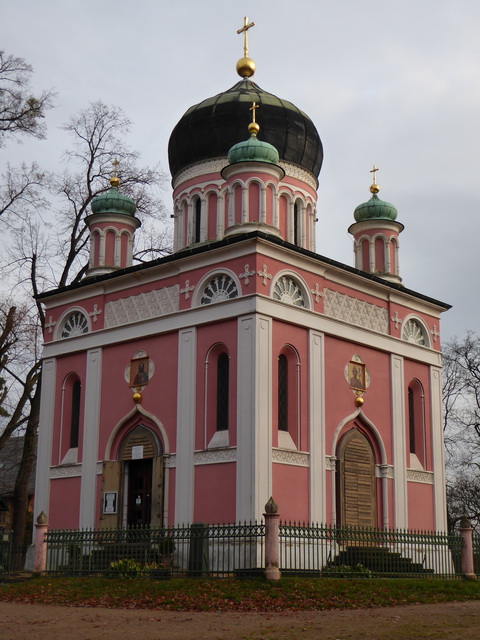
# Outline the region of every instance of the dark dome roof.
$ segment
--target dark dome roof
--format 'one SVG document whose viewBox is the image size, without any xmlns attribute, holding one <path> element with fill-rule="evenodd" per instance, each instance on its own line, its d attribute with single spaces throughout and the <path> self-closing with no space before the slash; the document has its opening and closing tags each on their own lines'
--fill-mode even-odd
<svg viewBox="0 0 480 640">
<path fill-rule="evenodd" d="M 250 118 L 248 108 L 254 101 L 261 106 L 257 113 L 257 121 L 260 126 L 259 138 L 275 147 L 278 151 L 281 160 L 299 165 L 318 177 L 323 159 L 323 150 L 321 141 L 315 126 L 308 116 L 291 103 L 262 90 L 259 86 L 250 80 L 244 79 L 234 85 L 231 89 L 203 101 L 187 110 L 175 127 L 170 137 L 168 150 L 170 170 L 173 177 L 182 169 L 194 163 L 220 157 L 227 157 L 229 149 L 234 145 L 245 139 Z"/>
</svg>

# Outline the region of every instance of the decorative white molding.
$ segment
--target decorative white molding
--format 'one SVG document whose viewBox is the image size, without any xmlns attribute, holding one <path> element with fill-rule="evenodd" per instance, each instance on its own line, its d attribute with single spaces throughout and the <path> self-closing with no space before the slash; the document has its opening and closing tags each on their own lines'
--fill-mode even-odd
<svg viewBox="0 0 480 640">
<path fill-rule="evenodd" d="M 171 454 L 167 456 L 165 458 L 165 468 L 176 468 L 176 454 Z"/>
<path fill-rule="evenodd" d="M 186 181 L 206 174 L 220 172 L 224 167 L 228 165 L 228 161 L 227 158 L 217 158 L 209 161 L 197 163 L 181 171 L 176 177 L 173 183 L 174 190 L 179 185 Z"/>
<path fill-rule="evenodd" d="M 389 321 L 387 309 L 378 306 L 329 289 L 324 289 L 324 311 L 325 315 L 331 317 L 353 324 L 382 333 L 387 334 L 388 332 Z"/>
<path fill-rule="evenodd" d="M 93 319 L 94 324 L 95 323 L 97 322 L 97 316 L 101 314 L 103 311 L 102 309 L 98 309 L 98 305 L 96 304 L 94 304 L 93 310 L 87 314 Z"/>
<path fill-rule="evenodd" d="M 336 470 L 336 463 L 337 459 L 335 456 L 331 456 L 327 455 L 326 457 L 325 455 L 325 468 L 326 470 L 335 472 Z"/>
<path fill-rule="evenodd" d="M 272 448 L 272 462 L 297 466 L 309 467 L 309 461 L 310 457 L 308 453 L 300 452 L 289 450 L 280 449 Z"/>
<path fill-rule="evenodd" d="M 379 478 L 384 478 L 393 479 L 394 477 L 394 469 L 393 465 L 383 464 L 379 465 L 375 465 L 375 476 Z"/>
<path fill-rule="evenodd" d="M 74 464 L 72 465 L 64 465 L 56 467 L 52 467 L 50 470 L 50 479 L 64 478 L 71 477 L 80 477 L 82 472 L 82 464 Z"/>
<path fill-rule="evenodd" d="M 236 461 L 236 448 L 225 448 L 223 449 L 219 449 L 207 451 L 199 451 L 194 453 L 194 465 L 201 465 L 223 463 Z"/>
<path fill-rule="evenodd" d="M 313 175 L 297 165 L 282 161 L 278 163 L 280 167 L 284 170 L 287 176 L 295 178 L 304 182 L 309 186 L 315 191 L 317 190 L 318 186 L 317 182 Z"/>
<path fill-rule="evenodd" d="M 407 469 L 407 482 L 413 482 L 425 484 L 434 484 L 434 476 L 433 472 L 415 470 L 411 469 Z"/>
<path fill-rule="evenodd" d="M 105 328 L 109 328 L 165 315 L 178 311 L 179 307 L 179 300 L 180 288 L 178 284 L 173 286 L 164 288 L 124 298 L 107 303 L 105 307 Z"/>
</svg>

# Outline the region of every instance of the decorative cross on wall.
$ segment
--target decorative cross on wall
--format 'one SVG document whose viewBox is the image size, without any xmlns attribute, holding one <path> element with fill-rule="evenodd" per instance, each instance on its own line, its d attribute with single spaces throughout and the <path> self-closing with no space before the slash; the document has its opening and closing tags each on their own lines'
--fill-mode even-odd
<svg viewBox="0 0 480 640">
<path fill-rule="evenodd" d="M 318 283 L 315 283 L 315 289 L 312 289 L 310 290 L 313 295 L 315 298 L 315 302 L 318 303 L 319 299 L 319 297 L 323 297 L 323 293 L 320 291 Z"/>
<path fill-rule="evenodd" d="M 399 312 L 395 311 L 391 320 L 395 325 L 395 329 L 398 330 L 398 325 L 402 323 L 402 320 L 399 318 L 398 313 Z"/>
<path fill-rule="evenodd" d="M 430 332 L 433 337 L 434 342 L 436 342 L 440 335 L 435 324 L 434 323 L 433 330 Z"/>
<path fill-rule="evenodd" d="M 44 327 L 48 329 L 48 333 L 52 333 L 54 326 L 55 328 L 56 322 L 57 321 L 53 321 L 52 315 L 51 317 L 50 315 L 48 323 Z"/>
<path fill-rule="evenodd" d="M 89 316 L 93 318 L 93 322 L 96 323 L 97 321 L 97 316 L 101 314 L 103 310 L 99 310 L 96 303 L 95 305 L 94 303 L 93 311 L 88 314 Z"/>
<path fill-rule="evenodd" d="M 244 278 L 245 285 L 249 285 L 250 277 L 255 275 L 255 271 L 249 271 L 249 264 L 245 264 L 244 267 L 244 273 L 239 274 L 239 278 L 242 279 Z"/>
<path fill-rule="evenodd" d="M 185 282 L 185 287 L 182 289 L 180 289 L 180 294 L 185 294 L 185 299 L 188 300 L 190 296 L 190 292 L 195 290 L 195 286 L 190 286 L 190 281 L 187 279 Z"/>
<path fill-rule="evenodd" d="M 267 272 L 267 267 L 264 263 L 263 268 L 263 270 L 257 272 L 259 277 L 261 277 L 263 280 L 263 285 L 266 286 L 268 278 L 270 280 L 272 279 L 272 275 L 268 273 Z"/>
</svg>

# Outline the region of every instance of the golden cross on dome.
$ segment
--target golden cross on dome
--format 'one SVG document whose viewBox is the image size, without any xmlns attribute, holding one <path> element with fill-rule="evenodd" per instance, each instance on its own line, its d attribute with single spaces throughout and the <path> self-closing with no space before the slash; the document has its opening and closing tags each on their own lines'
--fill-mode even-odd
<svg viewBox="0 0 480 640">
<path fill-rule="evenodd" d="M 117 178 L 117 167 L 119 163 L 117 159 L 115 158 L 112 163 L 113 165 L 113 170 L 114 174 L 113 177 L 116 178 Z"/>
<path fill-rule="evenodd" d="M 254 26 L 255 26 L 255 22 L 248 23 L 248 17 L 244 17 L 244 25 L 241 29 L 237 30 L 237 34 L 245 33 L 244 34 L 244 57 L 248 57 L 248 30 Z"/>
<path fill-rule="evenodd" d="M 253 102 L 251 108 L 250 106 L 249 110 L 252 111 L 252 122 L 254 123 L 256 122 L 255 118 L 256 116 L 256 108 L 257 110 L 260 106 L 261 105 L 257 105 L 256 102 Z"/>
<path fill-rule="evenodd" d="M 376 185 L 376 173 L 379 169 L 374 164 L 372 170 L 370 170 L 370 173 L 373 173 L 373 184 Z"/>
</svg>

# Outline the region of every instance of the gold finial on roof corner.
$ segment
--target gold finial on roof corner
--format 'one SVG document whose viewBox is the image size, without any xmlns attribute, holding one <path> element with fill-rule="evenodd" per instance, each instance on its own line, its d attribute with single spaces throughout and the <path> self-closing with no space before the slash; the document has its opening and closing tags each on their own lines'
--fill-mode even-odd
<svg viewBox="0 0 480 640">
<path fill-rule="evenodd" d="M 378 193 L 380 189 L 377 183 L 376 178 L 376 172 L 379 171 L 379 167 L 378 169 L 374 164 L 372 170 L 370 170 L 370 173 L 373 173 L 373 183 L 370 187 L 370 191 L 373 195 Z"/>
<path fill-rule="evenodd" d="M 253 76 L 255 72 L 255 64 L 253 60 L 249 57 L 248 50 L 248 30 L 254 26 L 256 26 L 254 22 L 248 23 L 248 17 L 244 17 L 244 26 L 240 29 L 237 30 L 237 34 L 244 33 L 244 56 L 238 60 L 236 67 L 237 72 L 241 77 L 245 78 L 249 78 Z"/>
<path fill-rule="evenodd" d="M 251 135 L 256 136 L 260 130 L 260 126 L 256 122 L 256 109 L 257 109 L 261 106 L 255 103 L 257 102 L 253 102 L 251 108 L 250 106 L 249 111 L 252 111 L 252 122 L 249 124 L 248 129 Z"/>
<path fill-rule="evenodd" d="M 117 167 L 119 163 L 117 159 L 115 158 L 112 163 L 113 165 L 113 177 L 110 178 L 110 183 L 112 187 L 116 188 L 119 186 L 120 182 L 117 176 Z"/>
</svg>

